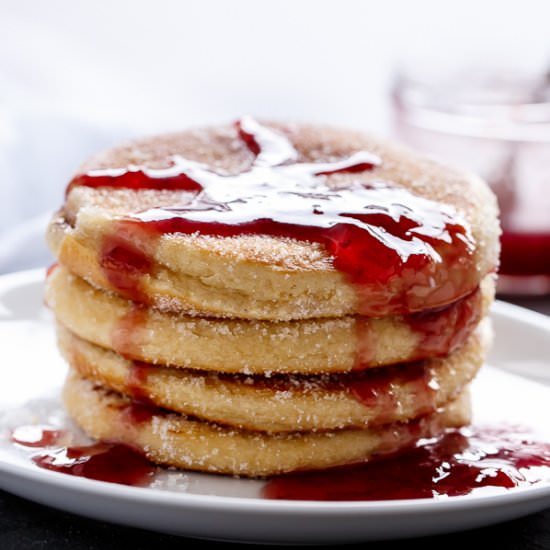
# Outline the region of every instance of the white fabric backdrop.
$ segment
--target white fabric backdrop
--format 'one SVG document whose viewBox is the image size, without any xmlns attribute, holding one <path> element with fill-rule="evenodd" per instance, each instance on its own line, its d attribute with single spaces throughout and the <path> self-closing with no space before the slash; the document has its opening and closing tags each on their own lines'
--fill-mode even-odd
<svg viewBox="0 0 550 550">
<path fill-rule="evenodd" d="M 131 136 L 232 119 L 241 114 L 318 121 L 389 132 L 387 91 L 396 60 L 408 58 L 441 65 L 484 58 L 518 61 L 523 65 L 540 66 L 550 60 L 550 1 L 536 0 L 439 2 L 435 0 L 235 0 L 147 1 L 1 0 L 0 15 L 0 272 L 46 264 L 50 260 L 41 236 L 49 213 L 60 204 L 64 187 L 74 169 L 89 154 Z"/>
</svg>

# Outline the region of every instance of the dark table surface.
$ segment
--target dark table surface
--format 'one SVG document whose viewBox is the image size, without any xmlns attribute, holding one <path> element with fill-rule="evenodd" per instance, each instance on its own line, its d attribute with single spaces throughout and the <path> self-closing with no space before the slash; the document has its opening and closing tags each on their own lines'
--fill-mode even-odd
<svg viewBox="0 0 550 550">
<path fill-rule="evenodd" d="M 62 512 L 24 500 L 7 493 L 0 491 L 0 550 L 50 549 L 55 550 L 98 550 L 128 548 L 135 550 L 158 548 L 164 550 L 187 547 L 191 544 L 201 544 L 200 541 L 154 533 L 91 520 Z M 550 549 L 550 508 L 543 512 L 509 522 L 481 529 L 422 539 L 421 543 L 424 550 L 447 548 L 450 543 L 458 544 L 464 548 L 478 548 L 481 541 L 489 541 L 490 545 L 501 550 L 533 550 Z M 550 314 L 550 299 L 517 299 L 512 301 L 522 306 Z M 404 544 L 410 545 L 413 540 L 404 541 L 369 543 L 369 547 L 385 549 L 402 548 Z M 214 545 L 228 547 L 237 545 L 229 543 L 214 543 Z"/>
<path fill-rule="evenodd" d="M 49 549 L 62 550 L 100 550 L 116 549 L 147 550 L 152 549 L 167 550 L 187 548 L 190 543 L 201 545 L 200 541 L 153 533 L 94 521 L 50 509 L 4 493 L 0 495 L 0 549 L 5 550 Z M 538 550 L 550 548 L 550 510 L 491 527 L 453 534 L 422 539 L 422 550 L 444 550 L 449 547 L 450 542 L 457 544 L 459 548 L 472 549 L 481 547 L 480 541 L 490 541 L 490 548 L 501 550 Z M 390 550 L 396 548 L 402 549 L 411 544 L 411 539 L 403 541 L 368 543 L 368 547 Z M 217 547 L 233 547 L 238 545 L 229 543 L 213 543 Z M 367 543 L 362 543 L 363 549 Z"/>
</svg>

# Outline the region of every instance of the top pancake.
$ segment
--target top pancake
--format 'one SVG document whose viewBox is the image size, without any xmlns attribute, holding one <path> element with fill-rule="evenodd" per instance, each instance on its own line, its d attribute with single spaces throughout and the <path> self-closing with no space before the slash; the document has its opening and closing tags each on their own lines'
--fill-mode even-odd
<svg viewBox="0 0 550 550">
<path fill-rule="evenodd" d="M 189 201 L 190 193 L 185 191 L 71 187 L 62 210 L 53 219 L 48 231 L 49 243 L 61 263 L 94 285 L 123 294 L 161 309 L 198 315 L 250 319 L 287 320 L 360 314 L 374 317 L 408 313 L 446 305 L 475 289 L 483 277 L 497 266 L 499 230 L 495 198 L 486 185 L 476 177 L 442 165 L 402 149 L 356 132 L 319 126 L 269 123 L 267 127 L 288 138 L 298 153 L 297 162 L 331 162 L 364 150 L 380 157 L 381 163 L 372 170 L 355 173 L 338 173 L 318 177 L 330 187 L 344 188 L 354 183 L 375 185 L 379 182 L 408 190 L 414 195 L 451 206 L 471 232 L 473 246 L 468 258 L 454 258 L 455 264 L 446 266 L 446 256 L 435 262 L 422 286 L 414 277 L 390 279 L 387 284 L 360 288 L 334 266 L 334 258 L 321 243 L 264 235 L 241 235 L 221 237 L 215 235 L 171 233 L 154 239 L 140 231 L 124 236 L 125 228 L 118 223 L 132 215 L 154 207 L 169 207 Z M 108 168 L 123 168 L 132 165 L 148 168 L 170 167 L 174 154 L 204 164 L 218 172 L 236 174 L 248 171 L 255 157 L 232 124 L 137 140 L 95 156 L 82 166 L 79 173 Z M 107 275 L 102 257 L 106 242 L 114 236 L 130 242 L 145 254 L 151 267 L 139 277 L 139 293 L 130 292 Z"/>
</svg>

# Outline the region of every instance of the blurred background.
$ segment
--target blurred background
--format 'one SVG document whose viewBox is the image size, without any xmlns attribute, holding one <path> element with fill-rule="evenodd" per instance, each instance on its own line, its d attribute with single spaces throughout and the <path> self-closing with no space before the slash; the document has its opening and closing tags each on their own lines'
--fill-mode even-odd
<svg viewBox="0 0 550 550">
<path fill-rule="evenodd" d="M 550 103 L 546 75 L 550 73 L 550 1 L 534 0 L 439 2 L 435 0 L 166 0 L 101 2 L 60 0 L 0 0 L 0 273 L 47 264 L 51 260 L 42 239 L 49 214 L 61 204 L 64 187 L 79 164 L 90 154 L 130 137 L 212 123 L 229 121 L 246 112 L 261 117 L 321 122 L 367 130 L 400 139 L 434 154 L 467 165 L 478 146 L 469 138 L 493 145 L 482 154 L 484 159 L 491 158 L 491 167 L 474 162 L 467 167 L 480 172 L 497 186 L 505 173 L 525 177 L 522 142 L 536 143 L 538 160 L 529 159 L 527 165 L 545 173 L 543 182 L 532 192 L 540 197 L 550 195 L 549 112 L 518 112 L 517 104 Z M 470 107 L 478 100 L 479 82 L 484 94 L 481 103 L 515 104 L 514 110 L 490 114 L 490 124 L 473 119 L 486 117 Z M 522 73 L 520 85 L 493 77 Z M 471 90 L 457 95 L 465 83 L 476 83 L 474 102 Z M 441 147 L 440 134 L 462 136 Z M 550 209 L 542 213 L 542 223 L 550 224 Z M 465 103 L 467 120 L 457 117 Z M 526 231 L 539 236 L 545 231 L 531 228 Z M 521 134 L 524 122 L 529 123 L 528 135 Z M 507 189 L 518 185 L 506 179 Z"/>
</svg>

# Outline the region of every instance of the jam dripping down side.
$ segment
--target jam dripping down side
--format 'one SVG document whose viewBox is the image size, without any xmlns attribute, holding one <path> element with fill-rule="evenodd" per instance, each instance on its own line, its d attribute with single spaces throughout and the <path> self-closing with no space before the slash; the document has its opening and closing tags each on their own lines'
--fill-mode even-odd
<svg viewBox="0 0 550 550">
<path fill-rule="evenodd" d="M 404 317 L 410 328 L 420 336 L 414 358 L 443 356 L 453 352 L 461 346 L 473 332 L 480 322 L 482 314 L 482 290 L 478 288 L 470 294 L 446 307 L 418 312 Z"/>
<path fill-rule="evenodd" d="M 157 406 L 150 398 L 146 389 L 146 385 L 149 373 L 154 366 L 143 361 L 133 360 L 141 344 L 142 331 L 146 325 L 147 311 L 142 305 L 134 303 L 125 315 L 120 318 L 112 335 L 113 349 L 131 362 L 126 379 L 126 387 L 134 402 L 124 414 L 128 420 L 141 422 L 148 420 L 153 416 Z"/>
<path fill-rule="evenodd" d="M 130 360 L 135 357 L 140 346 L 142 333 L 146 325 L 147 315 L 147 309 L 140 304 L 133 303 L 127 312 L 119 319 L 111 336 L 112 345 L 114 350 L 120 355 Z"/>
<path fill-rule="evenodd" d="M 147 294 L 142 288 L 143 277 L 151 273 L 153 265 L 149 251 L 154 244 L 140 228 L 129 226 L 123 221 L 117 221 L 114 225 L 111 233 L 103 241 L 99 257 L 99 263 L 104 276 L 112 287 L 128 298 L 138 303 L 147 304 L 149 300 Z"/>
<path fill-rule="evenodd" d="M 154 366 L 144 362 L 138 361 L 132 361 L 126 379 L 126 388 L 135 402 L 151 406 L 156 406 L 150 398 L 146 388 L 149 372 Z"/>
<path fill-rule="evenodd" d="M 376 357 L 376 348 L 378 344 L 372 326 L 371 320 L 368 317 L 360 316 L 355 317 L 355 361 L 353 370 L 359 371 L 368 368 L 371 363 Z"/>
<path fill-rule="evenodd" d="M 155 473 L 155 466 L 140 452 L 124 444 L 100 442 L 92 445 L 83 446 L 65 447 L 42 453 L 31 458 L 38 467 L 70 475 L 102 481 L 127 485 L 140 486 L 145 485 Z"/>
<path fill-rule="evenodd" d="M 260 389 L 267 388 L 272 391 L 299 393 L 312 391 L 314 387 L 316 391 L 345 392 L 369 409 L 372 414 L 371 422 L 378 424 L 393 422 L 401 407 L 394 388 L 397 383 L 406 386 L 405 391 L 414 395 L 417 416 L 433 412 L 436 407 L 435 399 L 438 386 L 434 371 L 424 360 L 418 362 L 387 366 L 343 373 L 318 375 L 274 374 L 268 378 L 260 375 L 250 375 L 217 373 L 215 377 L 233 382 L 236 381 Z"/>
<path fill-rule="evenodd" d="M 312 219 L 287 222 L 267 217 L 249 221 L 247 216 L 238 219 L 235 224 L 193 219 L 208 213 L 204 218 L 218 218 L 220 213 L 209 204 L 209 209 L 196 207 L 191 217 L 185 210 L 148 211 L 140 214 L 143 219 L 126 219 L 115 222 L 117 232 L 123 227 L 125 232 L 139 236 L 134 241 L 143 241 L 146 234 L 150 249 L 162 235 L 175 233 L 213 235 L 221 237 L 232 237 L 246 235 L 264 235 L 320 243 L 332 257 L 334 268 L 345 274 L 356 290 L 358 313 L 368 316 L 378 316 L 407 313 L 449 304 L 467 294 L 477 286 L 477 276 L 473 276 L 471 252 L 463 227 L 458 224 L 453 226 L 447 225 L 440 240 L 424 235 L 421 240 L 415 233 L 415 227 L 419 234 L 427 230 L 405 218 L 384 220 L 384 214 L 375 222 L 376 214 L 357 214 L 338 211 L 332 215 L 355 220 L 359 223 L 334 223 L 326 226 L 310 224 Z M 126 247 L 116 235 L 105 238 L 100 263 L 110 284 L 115 290 L 137 302 L 148 303 L 149 299 L 141 287 L 141 280 L 152 271 L 151 255 L 131 244 Z M 418 199 L 411 199 L 405 191 L 393 189 L 389 194 L 394 196 L 392 205 L 412 212 L 422 210 L 410 204 Z M 289 219 L 293 213 L 286 213 L 282 218 Z M 377 229 L 370 231 L 364 228 L 371 225 Z M 401 199 L 408 207 L 398 204 Z"/>
<path fill-rule="evenodd" d="M 540 442 L 532 439 L 530 434 L 507 427 L 479 427 L 456 430 L 448 430 L 440 437 L 422 441 L 413 448 L 395 455 L 382 457 L 365 464 L 277 476 L 268 481 L 263 491 L 263 497 L 273 499 L 343 501 L 364 501 L 427 498 L 464 495 L 489 487 L 507 489 L 550 480 L 550 443 Z"/>
<path fill-rule="evenodd" d="M 459 348 L 473 332 L 480 322 L 483 309 L 482 304 L 483 298 L 481 289 L 479 287 L 468 295 L 445 307 L 427 310 L 403 316 L 402 319 L 418 337 L 416 348 L 409 357 L 410 362 L 430 357 L 445 356 Z M 377 342 L 373 333 L 372 324 L 368 318 L 358 316 L 355 323 L 356 343 L 356 357 L 354 370 L 358 371 L 367 369 L 375 356 Z"/>
<path fill-rule="evenodd" d="M 360 377 L 356 377 L 343 385 L 356 400 L 370 410 L 376 410 L 377 412 L 373 420 L 382 423 L 391 422 L 399 404 L 393 389 L 392 378 L 382 369 L 377 369 L 370 371 L 367 375 Z M 394 369 L 390 369 L 393 374 Z"/>
<path fill-rule="evenodd" d="M 362 182 L 356 178 L 346 179 L 342 187 L 330 187 L 325 177 L 334 174 L 357 174 L 375 168 L 381 161 L 373 155 L 362 150 L 341 161 L 309 163 L 297 161 L 298 155 L 291 142 L 283 135 L 246 118 L 238 122 L 238 134 L 256 158 L 249 169 L 239 174 L 220 174 L 199 163 L 176 156 L 172 157 L 173 165 L 164 169 L 119 168 L 93 171 L 77 176 L 69 186 L 114 187 L 145 189 L 176 188 L 191 192 L 185 203 L 168 208 L 154 208 L 118 221 L 104 243 L 99 260 L 106 278 L 114 289 L 133 300 L 147 303 L 147 297 L 141 287 L 141 281 L 152 269 L 155 244 L 162 235 L 175 233 L 223 236 L 264 235 L 320 243 L 332 258 L 334 267 L 345 275 L 356 288 L 359 313 L 371 316 L 404 313 L 448 304 L 471 291 L 478 284 L 473 264 L 474 242 L 467 225 L 451 207 L 416 196 L 405 189 L 380 182 Z"/>
<path fill-rule="evenodd" d="M 405 391 L 414 393 L 414 400 L 418 408 L 417 416 L 430 413 L 435 410 L 435 397 L 438 386 L 432 370 L 424 360 L 415 363 L 403 364 L 371 369 L 358 373 L 353 373 L 344 377 L 340 378 L 340 385 L 345 389 L 358 401 L 368 408 L 378 412 L 373 419 L 378 423 L 393 422 L 399 410 L 401 405 L 395 392 L 395 384 L 402 384 L 406 387 Z"/>
<path fill-rule="evenodd" d="M 142 398 L 133 398 L 126 403 L 120 410 L 120 418 L 130 427 L 139 425 L 150 422 L 155 417 L 164 417 L 171 412 L 158 406 L 148 397 L 148 395 L 143 388 L 135 388 L 136 393 L 141 394 Z M 146 377 L 149 369 L 154 367 L 145 363 L 137 366 L 141 371 L 138 375 L 130 373 L 128 375 L 129 379 L 133 376 L 142 377 Z M 141 385 L 141 382 L 134 380 L 134 384 Z"/>
<path fill-rule="evenodd" d="M 145 402 L 134 400 L 122 409 L 121 414 L 122 420 L 130 425 L 140 425 L 151 421 L 156 416 L 161 416 L 165 415 L 165 411 L 155 405 L 151 402 Z"/>
</svg>

